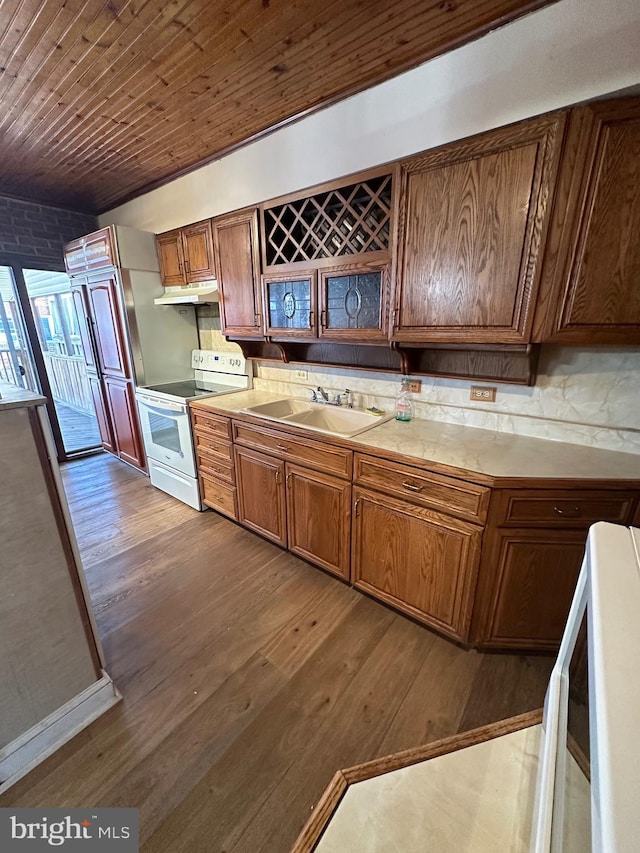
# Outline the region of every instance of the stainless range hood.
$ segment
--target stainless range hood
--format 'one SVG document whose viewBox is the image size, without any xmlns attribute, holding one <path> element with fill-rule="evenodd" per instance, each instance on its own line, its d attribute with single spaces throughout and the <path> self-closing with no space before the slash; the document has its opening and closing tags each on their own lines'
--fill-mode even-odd
<svg viewBox="0 0 640 853">
<path fill-rule="evenodd" d="M 216 280 L 211 280 L 197 284 L 192 284 L 168 287 L 165 287 L 162 295 L 158 297 L 154 298 L 154 304 L 159 305 L 188 304 L 200 304 L 218 302 L 218 288 Z"/>
</svg>

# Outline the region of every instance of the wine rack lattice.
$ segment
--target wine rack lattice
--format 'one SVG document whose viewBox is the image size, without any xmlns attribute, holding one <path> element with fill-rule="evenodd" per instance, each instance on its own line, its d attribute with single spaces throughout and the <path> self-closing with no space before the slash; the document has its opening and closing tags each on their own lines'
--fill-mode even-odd
<svg viewBox="0 0 640 853">
<path fill-rule="evenodd" d="M 359 254 L 389 248 L 392 190 L 392 175 L 385 175 L 268 208 L 264 212 L 267 265 L 274 265 Z"/>
</svg>

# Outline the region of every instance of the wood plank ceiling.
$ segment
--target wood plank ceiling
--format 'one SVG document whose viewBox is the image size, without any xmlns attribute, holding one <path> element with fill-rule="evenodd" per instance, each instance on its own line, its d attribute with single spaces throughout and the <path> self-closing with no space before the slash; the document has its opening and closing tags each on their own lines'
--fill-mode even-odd
<svg viewBox="0 0 640 853">
<path fill-rule="evenodd" d="M 99 213 L 302 115 L 379 82 L 553 0 L 304 0 L 29 0 L 0 0 L 0 193 Z"/>
</svg>

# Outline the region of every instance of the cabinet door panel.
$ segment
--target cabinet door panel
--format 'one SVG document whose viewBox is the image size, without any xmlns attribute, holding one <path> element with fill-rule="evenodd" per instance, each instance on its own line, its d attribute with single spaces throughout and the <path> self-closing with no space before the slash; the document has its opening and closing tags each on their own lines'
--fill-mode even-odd
<svg viewBox="0 0 640 853">
<path fill-rule="evenodd" d="M 316 336 L 316 293 L 315 272 L 292 275 L 275 275 L 263 276 L 262 280 L 265 321 L 265 331 L 267 335 L 284 338 Z"/>
<path fill-rule="evenodd" d="M 87 293 L 93 322 L 94 338 L 101 371 L 106 375 L 122 378 L 131 378 L 128 362 L 126 340 L 118 303 L 117 282 L 114 276 L 110 276 L 87 282 Z"/>
<path fill-rule="evenodd" d="M 400 258 L 393 333 L 394 340 L 463 343 L 524 343 L 531 338 L 532 316 L 530 308 L 538 286 L 541 250 L 546 237 L 548 214 L 565 120 L 563 115 L 554 115 L 524 122 L 416 157 L 402 164 L 403 174 L 400 233 Z"/>
<path fill-rule="evenodd" d="M 205 220 L 182 229 L 182 235 L 184 251 L 185 274 L 187 281 L 193 282 L 211 279 L 215 277 L 211 220 Z"/>
<path fill-rule="evenodd" d="M 474 618 L 474 641 L 485 647 L 556 650 L 563 632 L 582 561 L 586 539 L 586 531 L 533 530 L 495 530 L 492 543 L 487 542 L 481 570 L 478 607 L 483 615 L 482 624 L 477 626 Z"/>
<path fill-rule="evenodd" d="M 161 278 L 164 286 L 181 285 L 185 283 L 183 248 L 180 230 L 177 229 L 157 236 L 156 240 Z"/>
<path fill-rule="evenodd" d="M 404 277 L 407 284 L 400 313 L 401 328 L 423 327 L 460 328 L 476 326 L 510 328 L 517 305 L 523 248 L 534 175 L 537 146 L 532 145 L 409 176 L 407 215 L 407 248 L 404 261 Z"/>
<path fill-rule="evenodd" d="M 349 580 L 349 563 L 351 507 L 351 485 L 336 478 L 287 464 L 286 469 L 287 519 L 289 550 L 345 579 Z"/>
<path fill-rule="evenodd" d="M 104 449 L 112 453 L 117 452 L 108 406 L 105 398 L 103 386 L 99 377 L 90 373 L 87 376 L 93 400 L 101 441 Z"/>
<path fill-rule="evenodd" d="M 356 587 L 365 590 L 452 637 L 463 640 L 467 638 L 483 528 L 411 504 L 355 488 L 353 494 L 355 512 L 352 551 L 352 578 Z"/>
<path fill-rule="evenodd" d="M 118 456 L 132 465 L 142 470 L 146 470 L 146 463 L 142 447 L 141 434 L 138 419 L 133 382 L 104 377 L 104 382 L 115 438 Z"/>
<path fill-rule="evenodd" d="M 257 226 L 257 210 L 215 218 L 213 222 L 215 261 L 221 297 L 220 305 L 222 332 L 227 335 L 244 336 L 262 335 L 262 324 L 260 306 L 258 233 Z"/>
<path fill-rule="evenodd" d="M 320 272 L 320 280 L 319 284 L 321 308 L 319 336 L 347 340 L 386 340 L 388 335 L 387 323 L 388 313 L 389 269 L 388 265 L 371 264 L 356 266 L 344 266 Z"/>
<path fill-rule="evenodd" d="M 640 274 L 640 192 L 640 99 L 635 98 L 590 105 L 572 112 L 567 148 L 563 161 L 543 279 L 543 295 L 536 320 L 539 340 L 589 344 L 640 344 L 640 290 L 637 285 Z"/>
<path fill-rule="evenodd" d="M 235 467 L 238 492 L 238 520 L 263 536 L 283 546 L 287 545 L 284 463 L 273 458 L 247 449 L 235 447 Z"/>
</svg>

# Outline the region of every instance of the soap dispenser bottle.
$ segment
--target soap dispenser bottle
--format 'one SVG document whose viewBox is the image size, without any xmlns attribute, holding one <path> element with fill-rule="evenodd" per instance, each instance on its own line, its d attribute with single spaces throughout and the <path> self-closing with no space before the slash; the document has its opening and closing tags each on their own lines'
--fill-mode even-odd
<svg viewBox="0 0 640 853">
<path fill-rule="evenodd" d="M 415 412 L 414 405 L 410 388 L 410 380 L 406 377 L 401 380 L 401 388 L 396 398 L 395 409 L 395 418 L 399 421 L 410 421 L 413 417 Z"/>
</svg>

